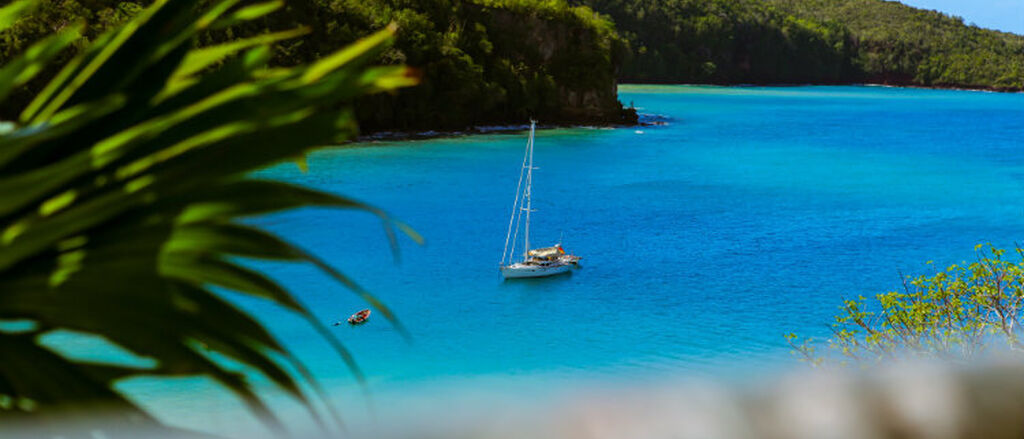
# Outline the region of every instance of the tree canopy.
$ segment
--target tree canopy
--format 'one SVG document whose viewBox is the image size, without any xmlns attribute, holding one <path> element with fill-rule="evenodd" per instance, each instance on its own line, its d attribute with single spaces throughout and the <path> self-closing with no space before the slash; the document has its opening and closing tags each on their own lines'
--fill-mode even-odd
<svg viewBox="0 0 1024 439">
<path fill-rule="evenodd" d="M 831 327 L 833 334 L 827 341 L 825 355 L 819 355 L 819 344 L 813 339 L 800 340 L 796 334 L 788 334 L 786 338 L 794 348 L 795 353 L 816 364 L 828 360 L 854 362 L 864 364 L 910 355 L 951 359 L 969 359 L 1000 347 L 1014 351 L 1024 351 L 1024 249 L 1018 248 L 1012 255 L 1001 249 L 979 245 L 977 261 L 971 263 L 955 264 L 930 276 L 924 275 L 905 279 L 902 288 L 877 295 L 871 301 L 862 296 L 844 301 Z"/>
<path fill-rule="evenodd" d="M 377 61 L 384 63 L 405 63 L 417 68 L 424 78 L 420 86 L 389 96 L 368 97 L 359 103 L 359 119 L 367 131 L 459 129 L 472 125 L 518 123 L 531 117 L 554 123 L 610 123 L 635 121 L 635 114 L 623 109 L 616 96 L 616 82 L 751 84 L 805 83 L 820 84 L 876 83 L 1024 91 L 1024 37 L 967 25 L 959 18 L 883 0 L 291 0 L 282 13 L 260 18 L 233 29 L 208 31 L 200 37 L 205 45 L 306 24 L 309 35 L 276 44 L 272 64 L 286 66 L 309 62 L 395 21 L 400 26 L 396 44 Z M 142 9 L 150 0 L 40 0 L 41 11 L 0 35 L 0 57 L 23 50 L 26 44 L 79 21 L 86 22 L 85 40 Z M 23 104 L 41 88 L 42 80 L 17 91 L 11 105 Z M 0 116 L 10 118 L 15 108 L 1 108 Z"/>
<path fill-rule="evenodd" d="M 233 39 L 306 26 L 310 33 L 299 38 L 276 43 L 272 65 L 289 66 L 312 62 L 393 22 L 399 26 L 395 44 L 378 58 L 378 63 L 411 65 L 422 75 L 421 85 L 390 96 L 366 97 L 357 105 L 361 126 L 368 131 L 389 130 L 459 129 L 474 125 L 526 122 L 530 117 L 551 123 L 610 123 L 634 121 L 636 115 L 623 109 L 616 95 L 616 72 L 627 49 L 610 21 L 585 7 L 569 5 L 562 0 L 297 0 L 288 2 L 284 11 L 225 30 L 211 30 L 200 36 L 202 44 L 224 43 Z M 1 54 L 23 50 L 25 45 L 73 22 L 89 22 L 86 39 L 137 12 L 148 1 L 68 1 L 42 0 L 41 10 L 2 34 Z M 25 102 L 42 87 L 40 83 L 27 86 L 20 97 Z M 5 108 L 7 118 L 16 110 Z"/>
<path fill-rule="evenodd" d="M 963 18 L 946 15 L 940 12 L 915 8 L 893 1 L 871 0 L 766 0 L 788 13 L 816 20 L 839 22 L 849 29 L 853 44 L 857 47 L 855 63 L 868 81 L 933 86 L 976 88 L 989 88 L 999 90 L 1024 90 L 1024 36 L 984 29 L 972 24 L 965 24 Z"/>
<path fill-rule="evenodd" d="M 631 82 L 716 83 L 835 83 L 872 82 L 889 84 L 1017 90 L 1024 89 L 1024 37 L 963 24 L 963 20 L 937 12 L 913 8 L 894 1 L 872 0 L 572 0 L 611 16 L 631 46 L 632 56 L 623 69 L 622 79 Z"/>
</svg>

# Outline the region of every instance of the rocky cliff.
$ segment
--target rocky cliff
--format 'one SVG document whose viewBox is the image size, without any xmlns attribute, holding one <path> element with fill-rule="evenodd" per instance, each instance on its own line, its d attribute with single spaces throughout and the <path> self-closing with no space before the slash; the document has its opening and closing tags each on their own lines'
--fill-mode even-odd
<svg viewBox="0 0 1024 439">
<path fill-rule="evenodd" d="M 555 2 L 501 1 L 451 1 L 451 7 L 439 10 L 422 3 L 412 9 L 427 20 L 397 19 L 401 29 L 394 56 L 423 71 L 425 84 L 394 97 L 374 98 L 362 112 L 363 126 L 370 131 L 394 129 L 459 129 L 475 125 L 522 123 L 533 117 L 547 124 L 602 124 L 635 122 L 635 112 L 623 108 L 617 97 L 617 76 L 626 48 L 609 21 L 586 8 L 569 6 Z M 425 48 L 419 36 L 436 34 L 437 47 Z M 426 20 L 433 26 L 429 30 L 422 27 Z"/>
</svg>

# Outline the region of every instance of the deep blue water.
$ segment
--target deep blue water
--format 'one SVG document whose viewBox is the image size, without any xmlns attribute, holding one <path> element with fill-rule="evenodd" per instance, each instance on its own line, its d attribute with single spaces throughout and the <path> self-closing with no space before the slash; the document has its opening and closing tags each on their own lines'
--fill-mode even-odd
<svg viewBox="0 0 1024 439">
<path fill-rule="evenodd" d="M 883 292 L 900 285 L 899 275 L 935 271 L 926 261 L 942 265 L 974 258 L 974 245 L 985 241 L 1008 247 L 1024 237 L 1024 95 L 863 87 L 729 88 L 673 86 L 631 86 L 620 89 L 620 100 L 669 119 L 667 125 L 636 128 L 540 130 L 536 139 L 533 240 L 538 245 L 554 244 L 562 235 L 565 248 L 584 257 L 584 268 L 566 277 L 503 282 L 497 270 L 527 135 L 522 133 L 370 144 L 322 151 L 310 157 L 308 174 L 288 164 L 260 174 L 366 200 L 408 223 L 428 240 L 423 247 L 403 239 L 400 263 L 395 264 L 378 221 L 364 213 L 310 209 L 255 221 L 315 252 L 360 282 L 390 305 L 415 337 L 409 345 L 380 317 L 363 326 L 334 328 L 368 375 L 371 389 L 383 395 L 413 392 L 422 386 L 514 382 L 569 383 L 579 380 L 641 379 L 656 376 L 749 376 L 794 365 L 782 333 L 824 337 L 842 299 Z M 270 320 L 272 328 L 330 388 L 351 388 L 352 378 L 320 338 L 296 318 L 260 303 L 244 302 L 245 306 Z M 357 298 L 311 267 L 263 264 L 328 323 L 365 307 Z"/>
</svg>

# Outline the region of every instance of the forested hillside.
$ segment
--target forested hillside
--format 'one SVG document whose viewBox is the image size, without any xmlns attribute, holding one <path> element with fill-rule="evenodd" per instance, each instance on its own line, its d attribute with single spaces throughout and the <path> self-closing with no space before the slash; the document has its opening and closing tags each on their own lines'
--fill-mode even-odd
<svg viewBox="0 0 1024 439">
<path fill-rule="evenodd" d="M 1024 36 L 988 30 L 964 23 L 962 19 L 932 11 L 913 8 L 893 1 L 871 0 L 768 0 L 781 9 L 795 15 L 841 23 L 850 30 L 858 49 L 856 63 L 863 71 L 868 81 L 886 83 L 1019 90 L 1024 89 Z"/>
<path fill-rule="evenodd" d="M 616 96 L 616 75 L 627 46 L 617 35 L 611 22 L 585 7 L 572 7 L 562 0 L 288 0 L 285 13 L 274 14 L 240 30 L 213 32 L 204 37 L 207 42 L 221 41 L 307 26 L 309 34 L 277 44 L 274 64 L 293 65 L 315 59 L 392 22 L 399 24 L 398 40 L 379 62 L 403 63 L 417 68 L 423 78 L 421 86 L 401 91 L 397 95 L 366 98 L 358 107 L 360 124 L 365 131 L 394 130 L 456 129 L 482 124 L 525 123 L 531 116 L 547 123 L 628 123 L 635 120 L 635 112 L 623 109 Z M 101 31 L 131 15 L 152 1 L 74 0 L 41 0 L 41 10 L 0 36 L 0 55 L 5 59 L 27 47 L 27 43 L 43 37 L 57 29 L 82 21 L 87 22 L 86 39 L 95 38 Z M 23 90 L 22 103 L 43 84 L 41 80 Z M 20 109 L 3 107 L 1 116 L 11 119 Z"/>
<path fill-rule="evenodd" d="M 860 72 L 852 63 L 856 52 L 847 28 L 838 23 L 796 17 L 760 0 L 573 0 L 579 4 L 585 4 L 614 18 L 620 32 L 630 43 L 632 55 L 624 69 L 621 79 L 632 82 L 707 83 L 773 83 L 786 82 L 833 83 L 854 81 Z"/>
<path fill-rule="evenodd" d="M 962 20 L 936 12 L 912 8 L 894 1 L 874 0 L 570 0 L 611 16 L 630 45 L 632 55 L 623 69 L 622 80 L 633 82 L 710 83 L 833 83 L 874 82 L 887 84 L 1024 90 L 1024 37 L 965 25 Z"/>
<path fill-rule="evenodd" d="M 377 96 L 360 107 L 361 125 L 368 130 L 397 129 L 459 129 L 470 125 L 524 123 L 532 116 L 547 123 L 591 123 L 632 122 L 635 116 L 617 101 L 616 79 L 621 58 L 628 51 L 611 23 L 585 7 L 571 7 L 562 0 L 303 0 L 290 2 L 301 22 L 310 25 L 314 31 L 299 44 L 282 50 L 282 64 L 317 57 L 391 22 L 399 24 L 398 41 L 382 62 L 407 64 L 420 70 L 424 80 L 420 86 L 403 91 L 397 97 Z"/>
<path fill-rule="evenodd" d="M 965 25 L 960 19 L 883 0 L 288 0 L 284 13 L 274 14 L 239 30 L 211 32 L 203 36 L 206 44 L 306 26 L 310 33 L 278 44 L 274 64 L 293 65 L 315 59 L 394 21 L 400 26 L 397 42 L 379 61 L 415 66 L 424 78 L 421 85 L 390 96 L 367 97 L 358 107 L 360 122 L 365 131 L 462 129 L 471 125 L 521 123 L 533 116 L 547 123 L 614 123 L 635 121 L 635 113 L 621 107 L 616 95 L 616 81 L 639 82 L 750 84 L 801 83 L 834 84 L 873 82 L 886 84 L 1024 90 L 1024 37 Z M 38 12 L 0 35 L 0 60 L 6 60 L 32 42 L 66 26 L 87 23 L 80 46 L 114 24 L 131 16 L 153 0 L 40 0 Z M 55 70 L 21 90 L 8 108 L 0 108 L 0 118 L 12 118 Z M 258 0 L 242 0 L 242 6 Z"/>
</svg>

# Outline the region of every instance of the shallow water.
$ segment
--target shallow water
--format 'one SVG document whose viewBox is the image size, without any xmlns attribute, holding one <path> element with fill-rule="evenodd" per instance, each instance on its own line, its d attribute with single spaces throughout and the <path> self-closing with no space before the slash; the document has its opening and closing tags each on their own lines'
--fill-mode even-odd
<svg viewBox="0 0 1024 439">
<path fill-rule="evenodd" d="M 667 117 L 668 125 L 636 128 L 540 130 L 536 139 L 533 243 L 546 246 L 561 239 L 567 249 L 584 257 L 582 270 L 558 278 L 503 282 L 497 270 L 526 138 L 524 133 L 367 144 L 365 148 L 336 148 L 312 155 L 305 175 L 289 164 L 260 174 L 366 200 L 410 224 L 428 240 L 424 247 L 402 240 L 401 262 L 396 265 L 378 221 L 367 214 L 310 209 L 257 220 L 342 269 L 389 304 L 414 336 L 410 345 L 377 314 L 365 326 L 333 328 L 356 356 L 379 400 L 378 416 L 431 404 L 431 392 L 441 389 L 464 394 L 551 391 L 597 382 L 702 376 L 727 380 L 758 376 L 795 365 L 782 334 L 823 336 L 842 299 L 887 291 L 899 285 L 899 275 L 935 271 L 926 262 L 945 265 L 974 257 L 974 245 L 985 241 L 1008 247 L 1021 240 L 1024 218 L 1024 95 L 866 87 L 730 88 L 677 86 L 622 86 L 619 98 L 646 113 Z M 362 405 L 349 372 L 307 325 L 281 310 L 243 299 L 242 304 L 268 320 L 272 328 L 341 399 Z M 324 322 L 333 322 L 365 307 L 360 300 L 310 267 L 261 264 L 305 301 Z M 206 403 L 183 404 L 182 389 L 202 389 L 202 384 L 191 381 L 176 389 L 150 383 L 129 383 L 127 389 L 151 398 L 164 417 L 186 425 L 228 402 Z"/>
</svg>

